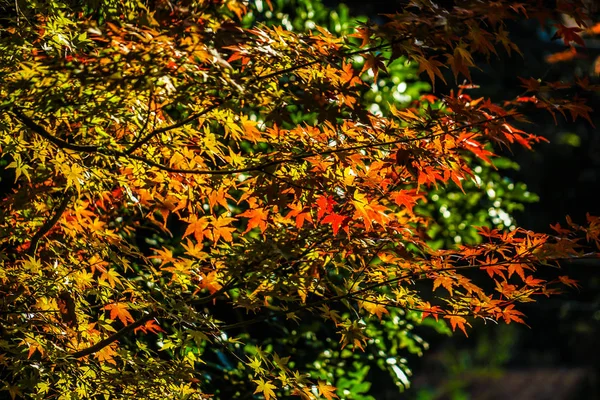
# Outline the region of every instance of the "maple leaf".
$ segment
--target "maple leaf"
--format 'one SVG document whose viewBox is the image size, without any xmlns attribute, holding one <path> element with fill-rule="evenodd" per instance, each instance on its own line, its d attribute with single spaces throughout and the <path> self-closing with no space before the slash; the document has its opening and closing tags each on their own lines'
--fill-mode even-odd
<svg viewBox="0 0 600 400">
<path fill-rule="evenodd" d="M 377 79 L 379 71 L 382 70 L 387 73 L 387 69 L 386 68 L 382 56 L 376 55 L 368 54 L 364 56 L 365 60 L 363 68 L 361 74 L 368 70 L 372 70 L 375 82 L 377 82 Z"/>
<path fill-rule="evenodd" d="M 211 210 L 212 210 L 217 203 L 226 208 L 228 208 L 227 198 L 232 199 L 232 196 L 227 193 L 222 189 L 218 189 L 220 190 L 213 190 L 208 194 L 209 202 L 209 206 Z"/>
<path fill-rule="evenodd" d="M 212 237 L 215 244 L 221 238 L 227 242 L 232 242 L 233 238 L 232 233 L 237 229 L 230 226 L 232 222 L 236 221 L 238 219 L 227 217 L 220 215 L 216 221 L 214 219 L 211 223 L 213 227 L 212 232 Z"/>
<path fill-rule="evenodd" d="M 464 334 L 468 337 L 468 335 L 465 328 L 465 325 L 470 326 L 471 326 L 466 320 L 464 317 L 457 315 L 445 315 L 444 318 L 449 320 L 451 324 L 452 330 L 455 331 L 456 327 L 457 327 L 462 330 Z"/>
<path fill-rule="evenodd" d="M 433 283 L 433 290 L 436 290 L 440 285 L 444 287 L 449 292 L 452 297 L 453 293 L 453 285 L 455 285 L 454 279 L 448 276 L 442 275 L 438 276 L 437 276 Z"/>
<path fill-rule="evenodd" d="M 437 321 L 440 314 L 443 314 L 443 310 L 438 306 L 431 306 L 429 302 L 423 302 L 423 303 L 420 308 L 422 311 L 421 319 L 423 319 L 430 315 Z"/>
<path fill-rule="evenodd" d="M 541 84 L 540 80 L 532 78 L 524 79 L 526 78 L 519 77 L 519 79 L 522 83 L 522 87 L 525 87 L 528 92 L 538 92 L 540 89 Z"/>
<path fill-rule="evenodd" d="M 107 280 L 111 288 L 115 288 L 115 284 L 121 284 L 120 279 L 121 275 L 114 269 L 108 268 L 101 274 L 100 279 L 101 281 L 105 281 Z M 97 265 L 96 268 L 98 268 Z"/>
<path fill-rule="evenodd" d="M 42 344 L 32 337 L 27 337 L 19 344 L 23 345 L 27 345 L 29 349 L 28 348 L 28 352 L 27 359 L 30 359 L 33 354 L 37 351 L 43 356 L 44 354 L 44 348 Z"/>
<path fill-rule="evenodd" d="M 213 271 L 207 274 L 201 273 L 200 279 L 199 288 L 208 290 L 210 294 L 213 294 L 222 288 L 222 284 L 218 282 L 216 271 Z"/>
<path fill-rule="evenodd" d="M 62 171 L 64 175 L 67 180 L 67 187 L 76 186 L 78 192 L 81 188 L 81 184 L 83 181 L 83 168 L 76 164 L 71 165 L 63 164 L 62 167 Z"/>
<path fill-rule="evenodd" d="M 31 181 L 30 175 L 28 170 L 32 168 L 23 162 L 20 154 L 15 154 L 13 157 L 14 161 L 13 161 L 6 166 L 6 168 L 15 168 L 15 184 L 21 175 L 21 174 L 26 177 L 28 181 Z"/>
<path fill-rule="evenodd" d="M 413 208 L 417 201 L 417 200 L 425 198 L 421 195 L 418 195 L 415 190 L 400 190 L 400 191 L 392 193 L 393 199 L 396 204 L 404 206 L 409 212 L 413 213 Z"/>
<path fill-rule="evenodd" d="M 362 42 L 359 47 L 364 47 L 369 44 L 371 35 L 372 35 L 372 30 L 367 27 L 359 27 L 357 28 L 356 29 L 356 33 L 351 34 L 348 36 L 358 38 L 362 40 Z"/>
<path fill-rule="evenodd" d="M 361 302 L 362 307 L 366 310 L 371 314 L 377 316 L 380 321 L 383 315 L 384 314 L 389 314 L 389 313 L 385 306 L 378 301 L 366 300 Z"/>
<path fill-rule="evenodd" d="M 318 381 L 318 385 L 317 387 L 319 395 L 323 396 L 324 398 L 328 400 L 332 400 L 334 398 L 339 398 L 335 393 L 336 387 L 327 384 L 326 382 L 322 381 Z"/>
<path fill-rule="evenodd" d="M 200 242 L 195 244 L 189 239 L 187 239 L 186 243 L 181 243 L 182 247 L 187 251 L 185 253 L 191 257 L 194 258 L 202 259 L 206 257 L 208 255 L 203 251 L 203 247 Z"/>
<path fill-rule="evenodd" d="M 116 342 L 109 345 L 102 348 L 102 349 L 95 353 L 95 357 L 97 358 L 99 362 L 106 362 L 115 365 L 117 364 L 115 359 L 114 358 L 117 354 L 116 350 L 117 346 Z"/>
<path fill-rule="evenodd" d="M 134 320 L 130 313 L 129 313 L 127 304 L 118 302 L 116 303 L 108 304 L 103 308 L 110 311 L 110 319 L 115 320 L 118 318 L 122 323 L 123 325 L 127 325 L 131 322 L 134 322 Z"/>
<path fill-rule="evenodd" d="M 276 389 L 276 386 L 272 384 L 270 380 L 265 381 L 262 377 L 257 380 L 252 380 L 257 384 L 257 388 L 254 393 L 254 394 L 261 393 L 265 396 L 265 400 L 268 400 L 272 398 L 275 399 L 276 397 L 275 393 L 274 393 L 273 389 Z"/>
<path fill-rule="evenodd" d="M 305 220 L 311 222 L 312 222 L 312 217 L 308 211 L 304 211 L 304 206 L 299 203 L 297 204 L 291 204 L 287 206 L 292 210 L 286 215 L 285 219 L 286 218 L 290 218 L 295 217 L 296 226 L 299 230 L 303 225 Z"/>
<path fill-rule="evenodd" d="M 262 366 L 262 361 L 257 356 L 253 357 L 249 363 L 245 363 L 254 371 L 254 375 L 261 375 L 265 373 L 266 372 L 265 370 Z"/>
<path fill-rule="evenodd" d="M 534 287 L 542 285 L 542 284 L 547 281 L 541 279 L 537 279 L 530 275 L 531 276 L 527 276 L 524 282 L 527 286 Z"/>
<path fill-rule="evenodd" d="M 368 231 L 372 229 L 372 220 L 369 211 L 370 207 L 367 199 L 365 195 L 356 190 L 354 193 L 352 202 L 354 206 L 356 211 L 355 216 L 356 217 L 362 218 L 363 222 L 365 225 L 365 229 Z"/>
<path fill-rule="evenodd" d="M 198 243 L 202 242 L 206 234 L 210 232 L 205 229 L 209 226 L 209 222 L 208 218 L 204 217 L 199 218 L 195 215 L 191 215 L 188 219 L 184 219 L 189 223 L 183 235 L 183 238 L 190 235 L 194 236 Z"/>
<path fill-rule="evenodd" d="M 333 207 L 336 203 L 332 196 L 325 196 L 323 195 L 316 199 L 317 211 L 317 220 L 321 220 L 324 215 L 333 212 Z"/>
<path fill-rule="evenodd" d="M 520 263 L 511 263 L 508 268 L 508 277 L 510 278 L 515 271 L 521 278 L 524 282 L 526 280 L 525 275 L 524 269 L 531 269 L 531 268 L 528 264 Z"/>
<path fill-rule="evenodd" d="M 236 216 L 240 217 L 244 217 L 249 218 L 246 230 L 242 233 L 245 234 L 257 226 L 263 234 L 267 227 L 268 211 L 263 208 L 257 208 L 255 209 L 250 209 Z"/>
<path fill-rule="evenodd" d="M 567 286 L 575 288 L 579 288 L 580 286 L 576 280 L 571 279 L 567 276 L 559 276 L 558 278 L 560 282 Z"/>
<path fill-rule="evenodd" d="M 155 249 L 156 253 L 158 253 L 158 255 L 151 258 L 157 259 L 162 261 L 162 262 L 159 267 L 159 268 L 165 265 L 166 264 L 173 262 L 175 259 L 171 250 L 172 249 L 165 248 L 161 249 Z"/>
<path fill-rule="evenodd" d="M 568 46 L 571 41 L 575 42 L 581 46 L 585 47 L 585 42 L 578 33 L 583 31 L 583 29 L 578 27 L 567 27 L 562 24 L 557 24 L 553 25 L 558 29 L 552 39 L 557 39 L 562 37 L 564 44 Z"/>
<path fill-rule="evenodd" d="M 526 325 L 525 321 L 520 317 L 524 315 L 524 314 L 518 310 L 514 310 L 515 305 L 514 304 L 510 304 L 502 310 L 502 316 L 507 324 L 509 324 L 513 321 Z"/>
<path fill-rule="evenodd" d="M 350 218 L 337 214 L 333 213 L 328 215 L 321 221 L 321 223 L 326 224 L 331 224 L 334 235 L 337 235 L 338 232 L 340 227 L 344 226 L 347 221 Z"/>
<path fill-rule="evenodd" d="M 151 319 L 151 320 L 145 322 L 145 324 L 137 327 L 134 329 L 134 333 L 136 333 L 141 330 L 142 332 L 146 333 L 150 332 L 156 334 L 160 332 L 165 332 L 157 323 L 155 319 Z"/>
<path fill-rule="evenodd" d="M 432 84 L 433 89 L 435 90 L 435 78 L 436 76 L 442 80 L 446 84 L 445 79 L 439 67 L 444 66 L 444 64 L 433 57 L 428 58 L 417 56 L 416 60 L 419 64 L 418 75 L 425 71 L 429 77 Z"/>
<path fill-rule="evenodd" d="M 594 112 L 592 108 L 584 104 L 581 100 L 575 99 L 577 101 L 564 106 L 570 113 L 574 122 L 578 117 L 582 117 L 588 121 L 592 127 L 596 127 L 595 126 L 589 115 L 590 112 Z"/>
<path fill-rule="evenodd" d="M 498 274 L 501 278 L 505 279 L 504 273 L 501 271 L 505 271 L 507 269 L 505 266 L 501 265 L 488 265 L 480 267 L 481 269 L 486 271 L 490 277 L 491 278 L 495 277 L 493 276 Z"/>
</svg>

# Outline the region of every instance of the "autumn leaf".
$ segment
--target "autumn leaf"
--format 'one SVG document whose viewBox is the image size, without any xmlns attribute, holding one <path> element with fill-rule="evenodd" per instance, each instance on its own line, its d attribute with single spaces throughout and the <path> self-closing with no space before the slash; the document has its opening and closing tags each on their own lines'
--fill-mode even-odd
<svg viewBox="0 0 600 400">
<path fill-rule="evenodd" d="M 559 276 L 558 278 L 560 282 L 567 286 L 574 288 L 579 288 L 580 286 L 576 280 L 571 279 L 567 276 Z"/>
<path fill-rule="evenodd" d="M 295 218 L 295 223 L 297 228 L 300 229 L 304 225 L 304 221 L 312 222 L 312 218 L 308 210 L 306 212 L 304 206 L 299 203 L 297 204 L 289 204 L 288 206 L 291 210 L 286 216 L 285 218 Z"/>
<path fill-rule="evenodd" d="M 562 38 L 565 45 L 569 46 L 570 42 L 572 41 L 580 45 L 585 47 L 585 42 L 578 33 L 583 31 L 583 29 L 578 27 L 567 27 L 562 24 L 555 24 L 554 26 L 558 29 L 553 38 L 554 39 Z"/>
<path fill-rule="evenodd" d="M 109 345 L 105 347 L 104 347 L 96 353 L 95 352 L 95 356 L 100 363 L 106 362 L 107 363 L 115 365 L 117 364 L 115 359 L 114 359 L 117 354 L 116 350 L 117 348 L 117 343 L 113 343 Z"/>
<path fill-rule="evenodd" d="M 253 357 L 249 363 L 245 363 L 254 371 L 254 375 L 261 375 L 267 372 L 264 370 L 266 369 L 262 368 L 262 362 L 257 356 Z"/>
<path fill-rule="evenodd" d="M 113 303 L 105 306 L 104 309 L 110 311 L 110 318 L 113 320 L 119 319 L 123 325 L 127 325 L 132 322 L 134 322 L 134 320 L 130 313 L 129 313 L 127 304 L 123 303 Z"/>
<path fill-rule="evenodd" d="M 221 237 L 224 241 L 229 242 L 233 241 L 232 233 L 237 229 L 231 226 L 232 222 L 236 221 L 237 219 L 223 216 L 225 215 L 220 215 L 217 220 L 212 220 L 211 225 L 213 226 L 212 233 L 212 239 L 215 244 Z"/>
<path fill-rule="evenodd" d="M 245 234 L 257 226 L 263 234 L 267 227 L 268 211 L 263 208 L 252 209 L 248 210 L 243 213 L 236 215 L 240 217 L 250 218 L 249 219 L 246 230 L 243 233 Z"/>
<path fill-rule="evenodd" d="M 486 271 L 490 277 L 491 278 L 493 278 L 495 274 L 499 276 L 503 279 L 505 279 L 504 271 L 507 269 L 504 265 L 494 264 L 496 265 L 488 265 L 479 267 L 481 268 L 481 269 Z"/>
<path fill-rule="evenodd" d="M 355 218 L 362 218 L 364 224 L 367 231 L 372 229 L 372 220 L 371 216 L 369 212 L 370 208 L 368 200 L 365 194 L 360 193 L 359 191 L 355 191 L 353 196 L 353 200 L 352 202 L 356 210 L 355 214 Z"/>
<path fill-rule="evenodd" d="M 445 79 L 439 67 L 445 66 L 444 64 L 433 57 L 428 58 L 422 57 L 416 57 L 416 61 L 420 64 L 419 65 L 418 73 L 426 72 L 429 78 L 432 83 L 434 90 L 435 88 L 435 78 L 436 76 L 440 79 L 446 84 Z"/>
<path fill-rule="evenodd" d="M 515 271 L 524 282 L 526 280 L 525 275 L 524 269 L 530 269 L 532 268 L 528 265 L 523 263 L 511 263 L 508 267 L 508 277 L 510 278 Z"/>
<path fill-rule="evenodd" d="M 514 309 L 515 305 L 511 304 L 507 306 L 502 311 L 502 316 L 507 324 L 508 324 L 513 321 L 519 323 L 524 324 L 526 325 L 525 321 L 520 317 L 524 315 L 523 313 L 519 311 Z"/>
<path fill-rule="evenodd" d="M 150 332 L 156 334 L 160 332 L 165 332 L 157 323 L 155 319 L 151 319 L 151 320 L 146 321 L 144 325 L 139 326 L 134 329 L 134 333 L 136 333 L 141 330 L 142 332 L 146 333 Z"/>
<path fill-rule="evenodd" d="M 465 325 L 470 326 L 471 326 L 466 320 L 464 317 L 457 315 L 445 315 L 444 318 L 449 320 L 451 324 L 452 330 L 455 331 L 456 327 L 457 327 L 462 330 L 464 334 L 468 337 L 468 335 L 465 328 Z"/>
<path fill-rule="evenodd" d="M 333 213 L 328 215 L 321 221 L 321 223 L 326 224 L 331 224 L 334 235 L 337 235 L 338 231 L 339 231 L 340 227 L 345 226 L 346 223 L 348 219 L 348 217 Z"/>
<path fill-rule="evenodd" d="M 0 67 L 0 148 L 1 156 L 0 245 L 4 252 L 0 269 L 1 315 L 9 321 L 11 339 L 3 342 L 0 363 L 7 396 L 19 397 L 25 387 L 37 398 L 95 397 L 98 393 L 120 393 L 127 398 L 210 398 L 209 388 L 217 388 L 224 399 L 242 396 L 255 386 L 254 398 L 337 399 L 336 388 L 324 381 L 339 372 L 337 363 L 321 363 L 318 374 L 302 360 L 303 351 L 316 345 L 326 353 L 371 350 L 372 345 L 406 334 L 411 326 L 395 320 L 398 309 L 441 320 L 466 333 L 469 318 L 521 324 L 526 318 L 513 305 L 579 285 L 570 278 L 554 275 L 560 261 L 595 257 L 600 244 L 600 218 L 588 216 L 584 224 L 553 225 L 553 234 L 538 234 L 491 218 L 485 227 L 474 227 L 491 202 L 508 212 L 521 205 L 508 188 L 521 189 L 518 183 L 503 182 L 502 160 L 493 165 L 495 154 L 511 155 L 545 140 L 535 134 L 538 110 L 593 123 L 593 102 L 585 101 L 599 88 L 592 76 L 600 64 L 580 50 L 584 36 L 599 32 L 557 24 L 566 51 L 548 56 L 547 61 L 577 60 L 582 67 L 573 81 L 522 79 L 523 88 L 501 87 L 507 93 L 525 92 L 508 100 L 490 90 L 491 82 L 470 83 L 470 75 L 494 55 L 494 63 L 511 63 L 502 57 L 519 51 L 509 31 L 527 16 L 545 20 L 560 14 L 580 25 L 584 17 L 574 0 L 547 7 L 551 2 L 465 1 L 457 2 L 415 1 L 373 22 L 355 22 L 318 2 L 309 24 L 299 24 L 287 2 L 224 0 L 197 2 L 145 2 L 141 8 L 128 0 L 99 11 L 72 0 L 67 7 L 36 7 L 36 2 L 24 1 L 2 20 L 2 48 L 7 50 Z M 377 359 L 357 355 L 361 370 L 397 356 L 395 348 L 380 347 Z M 468 81 L 430 90 L 449 73 Z M 329 326 L 295 344 L 293 332 L 313 332 L 318 324 Z M 437 218 L 441 206 L 453 208 L 451 219 Z M 413 340 L 413 351 L 425 350 L 423 342 Z M 498 75 L 498 80 L 508 85 L 514 77 Z"/>
<path fill-rule="evenodd" d="M 277 389 L 275 385 L 271 384 L 271 381 L 267 380 L 266 382 L 263 378 L 261 378 L 257 380 L 252 380 L 257 384 L 257 388 L 254 393 L 255 394 L 260 393 L 264 394 L 265 400 L 270 400 L 271 398 L 276 399 L 276 396 L 273 390 L 273 389 Z"/>
<path fill-rule="evenodd" d="M 322 220 L 323 216 L 332 212 L 333 211 L 333 207 L 336 203 L 332 196 L 322 196 L 324 195 L 318 197 L 316 201 L 317 209 L 317 220 Z"/>
<path fill-rule="evenodd" d="M 409 212 L 413 213 L 413 208 L 419 199 L 423 199 L 423 195 L 417 194 L 415 190 L 400 190 L 400 191 L 392 193 L 393 197 L 395 203 L 400 206 L 404 206 Z"/>
<path fill-rule="evenodd" d="M 217 272 L 213 271 L 207 274 L 201 273 L 199 285 L 198 285 L 200 289 L 204 289 L 208 290 L 210 294 L 213 294 L 222 288 L 221 283 L 217 280 Z"/>
<path fill-rule="evenodd" d="M 376 55 L 368 54 L 364 56 L 365 59 L 363 68 L 361 74 L 368 70 L 372 71 L 375 81 L 377 81 L 379 71 L 381 70 L 387 73 L 387 70 L 383 61 L 383 57 Z"/>
<path fill-rule="evenodd" d="M 117 284 L 121 284 L 121 279 L 120 281 L 121 276 L 116 270 L 111 268 L 107 268 L 102 273 L 100 277 L 100 281 L 107 281 L 111 288 L 115 288 L 116 283 Z"/>
<path fill-rule="evenodd" d="M 454 279 L 448 276 L 444 275 L 439 275 L 434 279 L 433 286 L 433 290 L 435 291 L 440 285 L 444 287 L 450 294 L 452 297 L 453 293 L 453 287 L 455 284 Z"/>
<path fill-rule="evenodd" d="M 318 385 L 317 387 L 319 395 L 324 397 L 324 398 L 328 400 L 332 400 L 334 398 L 338 398 L 338 397 L 335 393 L 336 387 L 327 384 L 326 382 L 322 381 L 318 381 Z"/>
<path fill-rule="evenodd" d="M 205 217 L 197 218 L 199 217 L 195 215 L 191 215 L 186 221 L 189 223 L 183 235 L 183 238 L 190 235 L 194 236 L 198 243 L 201 243 L 206 235 L 206 234 L 210 232 L 206 229 L 209 225 L 209 219 Z"/>
<path fill-rule="evenodd" d="M 385 314 L 389 314 L 388 310 L 385 307 L 380 301 L 370 300 L 365 300 L 360 303 L 362 307 L 366 310 L 371 314 L 377 316 L 379 320 L 381 320 L 384 313 Z"/>
</svg>

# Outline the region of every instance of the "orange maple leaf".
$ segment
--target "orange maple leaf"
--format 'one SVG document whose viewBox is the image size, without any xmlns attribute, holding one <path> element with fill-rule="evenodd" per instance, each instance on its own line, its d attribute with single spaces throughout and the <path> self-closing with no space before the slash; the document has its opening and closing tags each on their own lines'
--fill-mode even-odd
<svg viewBox="0 0 600 400">
<path fill-rule="evenodd" d="M 319 394 L 328 400 L 332 400 L 334 398 L 338 398 L 338 397 L 335 393 L 336 387 L 327 384 L 326 382 L 322 381 L 318 381 L 318 385 L 317 387 Z"/>
<path fill-rule="evenodd" d="M 248 224 L 246 229 L 243 233 L 245 234 L 257 226 L 263 234 L 267 227 L 268 211 L 261 207 L 262 208 L 250 209 L 236 216 L 240 217 L 244 217 L 249 218 Z"/>
<path fill-rule="evenodd" d="M 296 226 L 299 230 L 303 225 L 305 220 L 311 222 L 312 222 L 312 217 L 308 211 L 304 211 L 304 206 L 299 203 L 297 204 L 291 204 L 287 206 L 292 210 L 284 217 L 289 219 L 295 217 Z"/>
<path fill-rule="evenodd" d="M 124 325 L 127 325 L 131 322 L 135 322 L 133 318 L 127 309 L 128 307 L 126 303 L 121 303 L 117 302 L 117 303 L 108 304 L 103 308 L 110 311 L 110 319 L 115 320 L 118 318 Z"/>
<path fill-rule="evenodd" d="M 333 207 L 336 203 L 333 198 L 332 196 L 325 196 L 323 195 L 318 198 L 316 202 L 317 208 L 317 220 L 321 220 L 324 215 L 327 214 L 331 213 L 333 211 Z"/>
<path fill-rule="evenodd" d="M 116 351 L 115 351 L 117 347 L 117 342 L 115 342 L 110 345 L 104 347 L 96 353 L 95 354 L 96 359 L 101 362 L 106 362 L 111 364 L 116 365 L 116 361 L 114 360 L 114 356 L 117 355 Z"/>
<path fill-rule="evenodd" d="M 514 310 L 514 304 L 509 304 L 502 312 L 502 316 L 507 324 L 508 324 L 512 321 L 526 325 L 525 321 L 520 317 L 524 315 L 523 313 L 517 310 Z"/>
<path fill-rule="evenodd" d="M 345 226 L 345 230 L 347 231 L 347 222 L 349 218 L 338 214 L 333 213 L 328 215 L 322 220 L 323 225 L 324 224 L 331 224 L 334 235 L 337 235 L 338 232 L 340 227 Z"/>
<path fill-rule="evenodd" d="M 468 337 L 468 335 L 465 328 L 465 325 L 472 326 L 468 323 L 464 317 L 457 315 L 447 315 L 443 317 L 446 319 L 449 319 L 452 327 L 453 332 L 456 328 L 458 325 L 458 328 L 462 330 L 464 334 Z"/>
<path fill-rule="evenodd" d="M 141 330 L 141 331 L 145 333 L 152 332 L 150 333 L 166 332 L 156 323 L 155 319 L 150 319 L 152 320 L 147 321 L 144 325 L 137 327 L 134 329 L 134 333 L 136 333 Z"/>
<path fill-rule="evenodd" d="M 433 285 L 433 290 L 436 290 L 440 285 L 444 287 L 449 292 L 452 297 L 453 293 L 453 286 L 455 283 L 453 279 L 453 278 L 446 276 L 439 276 L 434 280 Z"/>
<path fill-rule="evenodd" d="M 234 218 L 226 217 L 222 215 L 219 218 L 211 223 L 213 226 L 212 234 L 213 242 L 215 243 L 221 238 L 227 242 L 232 242 L 233 238 L 232 234 L 237 228 L 231 227 L 230 223 L 237 220 Z"/>
<path fill-rule="evenodd" d="M 206 234 L 210 232 L 205 229 L 208 227 L 209 223 L 207 218 L 203 217 L 199 219 L 196 215 L 192 215 L 185 221 L 189 222 L 183 237 L 184 238 L 189 235 L 193 235 L 196 239 L 198 243 L 202 242 Z"/>
<path fill-rule="evenodd" d="M 579 288 L 580 286 L 576 280 L 571 279 L 567 276 L 559 276 L 558 278 L 560 282 L 567 286 L 575 288 Z"/>
</svg>

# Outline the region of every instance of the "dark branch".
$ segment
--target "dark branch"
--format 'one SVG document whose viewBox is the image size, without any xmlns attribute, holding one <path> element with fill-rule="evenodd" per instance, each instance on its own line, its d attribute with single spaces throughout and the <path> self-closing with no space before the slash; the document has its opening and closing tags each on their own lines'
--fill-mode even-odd
<svg viewBox="0 0 600 400">
<path fill-rule="evenodd" d="M 56 224 L 59 220 L 66 209 L 71 199 L 70 193 L 66 193 L 60 204 L 56 208 L 51 218 L 46 221 L 32 238 L 30 244 L 30 246 L 28 250 L 28 254 L 32 255 L 36 252 L 38 243 Z"/>
<path fill-rule="evenodd" d="M 20 121 L 27 127 L 42 137 L 54 144 L 62 148 L 75 151 L 91 153 L 98 152 L 100 146 L 92 145 L 79 145 L 67 142 L 52 135 L 45 129 L 21 112 L 21 110 L 17 107 L 15 105 L 11 111 L 16 117 Z"/>
<path fill-rule="evenodd" d="M 126 326 L 114 334 L 87 348 L 78 351 L 71 354 L 71 356 L 75 358 L 79 358 L 84 357 L 97 352 L 101 350 L 116 341 L 125 336 L 135 329 L 141 326 L 151 319 L 156 317 L 158 314 L 155 310 L 140 319 Z"/>
</svg>

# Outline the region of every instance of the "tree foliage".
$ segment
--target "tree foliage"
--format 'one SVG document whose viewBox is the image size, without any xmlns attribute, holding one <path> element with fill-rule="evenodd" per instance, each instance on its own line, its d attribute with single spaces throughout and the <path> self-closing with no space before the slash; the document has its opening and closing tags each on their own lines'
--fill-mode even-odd
<svg viewBox="0 0 600 400">
<path fill-rule="evenodd" d="M 420 211 L 433 191 L 473 191 L 480 179 L 474 163 L 493 163 L 496 149 L 514 146 L 530 147 L 545 139 L 526 130 L 524 113 L 530 105 L 572 119 L 590 117 L 584 96 L 571 96 L 572 85 L 523 77 L 523 95 L 500 104 L 470 95 L 472 70 L 478 61 L 520 52 L 508 35 L 509 20 L 521 18 L 545 19 L 562 12 L 584 26 L 586 13 L 577 0 L 559 1 L 555 10 L 538 3 L 460 1 L 447 9 L 430 0 L 413 0 L 382 24 L 364 22 L 347 34 L 315 26 L 302 33 L 287 26 L 252 23 L 247 2 L 231 1 L 147 2 L 6 2 L 0 35 L 0 144 L 10 186 L 3 195 L 0 211 L 1 308 L 0 379 L 10 396 L 85 398 L 100 396 L 151 398 L 264 397 L 334 398 L 367 392 L 368 387 L 334 388 L 345 373 L 361 382 L 365 373 L 360 363 L 341 371 L 338 366 L 356 353 L 393 355 L 380 361 L 404 381 L 406 377 L 397 365 L 402 347 L 417 346 L 408 326 L 421 320 L 444 321 L 466 335 L 473 320 L 526 323 L 518 305 L 578 284 L 561 273 L 549 278 L 536 275 L 538 268 L 558 265 L 561 259 L 586 255 L 584 241 L 598 247 L 600 221 L 590 215 L 586 225 L 554 225 L 554 234 L 540 234 L 513 227 L 504 231 L 483 226 L 470 245 L 431 246 L 427 231 L 438 223 L 432 214 Z M 464 82 L 443 97 L 428 93 L 404 103 L 369 107 L 369 83 L 376 83 L 398 64 L 410 65 L 429 82 Z M 313 346 L 319 367 L 311 369 L 295 348 Z M 578 29 L 562 29 L 564 41 L 578 42 Z M 582 93 L 599 89 L 581 78 L 576 83 Z M 339 343 L 321 343 L 334 336 Z M 273 4 L 259 1 L 265 10 Z"/>
</svg>

